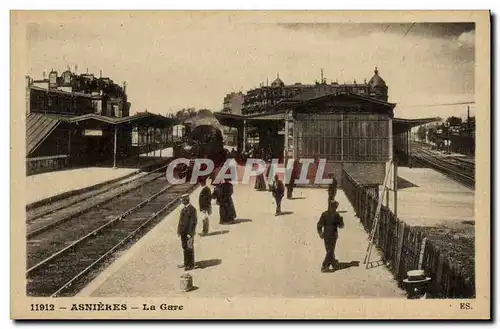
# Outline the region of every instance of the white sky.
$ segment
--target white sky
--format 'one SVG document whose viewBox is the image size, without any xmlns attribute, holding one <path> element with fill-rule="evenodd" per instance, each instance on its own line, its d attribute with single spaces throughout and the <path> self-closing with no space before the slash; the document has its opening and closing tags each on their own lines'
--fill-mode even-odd
<svg viewBox="0 0 500 329">
<path fill-rule="evenodd" d="M 225 13 L 214 16 L 198 14 L 191 17 L 185 15 L 164 13 L 152 14 L 102 16 L 91 21 L 83 19 L 66 22 L 42 21 L 30 24 L 28 31 L 28 74 L 35 78 L 41 78 L 43 71 L 49 72 L 53 68 L 61 72 L 69 65 L 73 68 L 77 64 L 79 73 L 87 70 L 98 75 L 100 70 L 116 82 L 127 81 L 129 100 L 132 104 L 132 113 L 146 109 L 151 112 L 166 113 L 186 107 L 207 108 L 220 111 L 225 93 L 256 87 L 268 77 L 270 83 L 279 71 L 282 80 L 287 84 L 296 82 L 311 83 L 319 79 L 321 67 L 327 79 L 342 82 L 356 80 L 360 82 L 371 77 L 376 66 L 389 87 L 389 101 L 397 103 L 396 117 L 465 116 L 466 105 L 435 107 L 405 107 L 411 105 L 474 101 L 474 27 L 457 24 L 417 24 L 410 30 L 411 24 L 279 24 L 234 20 Z M 472 104 L 471 115 L 475 113 Z"/>
</svg>

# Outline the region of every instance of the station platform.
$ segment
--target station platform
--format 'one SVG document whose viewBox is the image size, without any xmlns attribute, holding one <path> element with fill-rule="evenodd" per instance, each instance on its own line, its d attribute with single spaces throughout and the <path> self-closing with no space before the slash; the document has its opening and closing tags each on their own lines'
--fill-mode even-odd
<svg viewBox="0 0 500 329">
<path fill-rule="evenodd" d="M 195 237 L 195 259 L 199 267 L 189 272 L 192 276 L 195 290 L 185 293 L 180 292 L 180 275 L 186 272 L 176 266 L 183 263 L 181 244 L 176 232 L 180 210 L 180 206 L 169 214 L 155 227 L 85 287 L 77 297 L 205 297 L 212 298 L 247 297 L 282 297 L 299 298 L 330 297 L 405 298 L 405 292 L 398 287 L 390 272 L 383 265 L 368 269 L 362 264 L 368 242 L 368 237 L 343 192 L 339 191 L 337 198 L 340 204 L 339 211 L 344 218 L 345 228 L 339 231 L 339 238 L 336 248 L 336 256 L 342 268 L 334 272 L 321 273 L 320 269 L 325 253 L 324 244 L 317 234 L 316 224 L 327 203 L 327 190 L 314 188 L 298 188 L 294 190 L 294 200 L 284 199 L 282 205 L 283 216 L 274 216 L 275 207 L 270 192 L 254 190 L 253 185 L 235 184 L 234 200 L 237 213 L 236 223 L 228 225 L 219 225 L 218 206 L 213 203 L 213 213 L 210 219 L 210 236 Z M 198 209 L 199 187 L 191 195 L 191 202 Z M 381 260 L 380 255 L 375 250 L 371 260 Z M 201 232 L 201 219 L 198 219 L 197 232 Z"/>
<path fill-rule="evenodd" d="M 475 191 L 456 182 L 443 174 L 428 168 L 416 168 L 398 167 L 398 189 L 397 214 L 400 219 L 413 226 L 432 226 L 443 225 L 451 227 L 455 226 L 468 225 L 474 221 L 475 195 Z M 394 209 L 393 198 L 395 196 L 391 193 L 389 206 L 392 210 Z"/>
<path fill-rule="evenodd" d="M 154 157 L 169 158 L 173 157 L 173 148 L 171 147 L 160 150 L 152 151 L 153 152 L 145 153 L 141 154 L 140 157 Z"/>
<path fill-rule="evenodd" d="M 27 205 L 38 201 L 53 197 L 64 193 L 89 187 L 133 174 L 146 167 L 154 164 L 162 160 L 156 157 L 145 157 L 141 158 L 131 158 L 117 163 L 117 168 L 103 165 L 98 167 L 91 167 L 70 169 L 51 172 L 33 175 L 26 177 L 26 203 Z"/>
</svg>

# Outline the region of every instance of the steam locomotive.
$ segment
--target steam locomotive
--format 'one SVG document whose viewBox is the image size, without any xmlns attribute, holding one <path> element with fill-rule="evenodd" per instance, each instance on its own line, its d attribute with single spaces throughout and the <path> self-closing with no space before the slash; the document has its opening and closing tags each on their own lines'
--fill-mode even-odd
<svg viewBox="0 0 500 329">
<path fill-rule="evenodd" d="M 211 112 L 209 113 L 202 113 L 186 122 L 185 121 L 186 126 L 185 135 L 183 141 L 174 146 L 174 158 L 186 158 L 192 160 L 189 168 L 184 168 L 185 173 L 190 172 L 194 163 L 194 159 L 199 158 L 204 158 L 212 160 L 216 168 L 222 165 L 226 159 L 227 155 L 227 152 L 224 147 L 224 140 L 222 130 L 222 128 Z"/>
</svg>

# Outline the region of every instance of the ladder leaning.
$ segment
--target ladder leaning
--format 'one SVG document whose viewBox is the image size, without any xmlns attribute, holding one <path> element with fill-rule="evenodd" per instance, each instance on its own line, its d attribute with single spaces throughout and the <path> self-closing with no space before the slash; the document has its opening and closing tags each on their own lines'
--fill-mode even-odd
<svg viewBox="0 0 500 329">
<path fill-rule="evenodd" d="M 392 169 L 393 163 L 389 160 L 385 175 L 382 191 L 378 199 L 378 202 L 369 238 L 369 242 L 367 248 L 363 264 L 366 264 L 366 268 L 368 268 L 369 263 L 372 250 L 377 229 L 378 229 L 378 224 L 380 216 L 381 209 L 384 199 L 385 193 L 386 195 L 387 186 L 390 180 L 390 177 L 392 173 Z"/>
</svg>

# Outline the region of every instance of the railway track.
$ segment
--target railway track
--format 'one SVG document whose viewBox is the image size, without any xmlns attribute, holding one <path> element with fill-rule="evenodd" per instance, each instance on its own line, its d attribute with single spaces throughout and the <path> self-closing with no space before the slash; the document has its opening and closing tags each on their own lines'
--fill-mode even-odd
<svg viewBox="0 0 500 329">
<path fill-rule="evenodd" d="M 135 184 L 135 185 L 139 186 L 142 180 L 163 171 L 167 168 L 167 164 L 147 173 L 139 172 L 129 177 L 125 177 L 110 184 L 106 184 L 96 189 L 92 189 L 52 202 L 33 207 L 27 208 L 26 215 L 27 215 L 26 222 L 29 223 L 41 218 L 52 215 L 63 209 L 67 209 L 76 204 L 90 200 L 92 198 L 96 198 L 105 199 L 106 193 L 116 190 L 123 190 Z"/>
<path fill-rule="evenodd" d="M 105 207 L 107 203 L 111 202 L 116 199 L 139 188 L 148 183 L 163 177 L 163 172 L 164 166 L 152 172 L 131 179 L 88 193 L 84 193 L 84 195 L 72 197 L 67 200 L 65 199 L 54 206 L 53 210 L 41 216 L 34 218 L 27 222 L 27 239 L 30 239 L 58 225 L 91 211 L 96 208 Z"/>
<path fill-rule="evenodd" d="M 95 207 L 91 210 L 75 216 L 68 220 L 60 222 L 28 239 L 27 244 L 27 296 L 70 296 L 77 292 L 90 276 L 96 273 L 106 260 L 131 242 L 139 237 L 160 220 L 160 216 L 177 204 L 180 195 L 193 189 L 195 185 L 188 184 L 174 185 L 169 185 L 162 174 L 160 178 L 152 179 L 138 188 L 108 203 L 103 207 Z"/>
<path fill-rule="evenodd" d="M 453 157 L 439 157 L 434 154 L 433 153 L 423 149 L 419 149 L 414 151 L 412 155 L 413 158 L 429 167 L 446 175 L 456 181 L 468 187 L 473 188 L 475 187 L 475 167 L 474 163 L 459 160 L 459 158 Z"/>
</svg>

